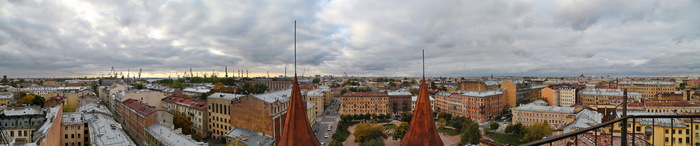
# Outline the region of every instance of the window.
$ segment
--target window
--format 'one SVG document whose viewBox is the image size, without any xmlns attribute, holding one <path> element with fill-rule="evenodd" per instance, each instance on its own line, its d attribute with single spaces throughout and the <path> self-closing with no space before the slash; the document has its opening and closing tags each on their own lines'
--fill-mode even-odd
<svg viewBox="0 0 700 146">
<path fill-rule="evenodd" d="M 66 135 L 65 133 L 65 139 L 69 138 L 68 137 L 67 133 Z"/>
</svg>

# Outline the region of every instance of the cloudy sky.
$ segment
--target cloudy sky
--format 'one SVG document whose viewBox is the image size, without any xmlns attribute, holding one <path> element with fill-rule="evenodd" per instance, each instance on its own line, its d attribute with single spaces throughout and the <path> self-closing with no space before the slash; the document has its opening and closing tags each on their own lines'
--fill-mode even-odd
<svg viewBox="0 0 700 146">
<path fill-rule="evenodd" d="M 590 75 L 700 75 L 700 1 L 694 0 L 501 0 L 488 1 L 450 0 L 433 1 L 419 0 L 320 0 L 314 1 L 292 0 L 166 0 L 93 0 L 87 1 L 65 0 L 0 0 L 0 73 L 13 77 L 45 77 L 79 75 L 102 75 L 108 73 L 112 65 L 119 71 L 144 69 L 144 76 L 175 77 L 192 68 L 196 72 L 218 72 L 222 77 L 225 65 L 231 70 L 249 70 L 252 76 L 262 75 L 269 71 L 271 75 L 282 75 L 286 66 L 292 73 L 295 19 L 297 27 L 298 71 L 307 75 L 315 74 L 393 76 L 420 76 L 420 51 L 424 49 L 428 76 L 471 76 L 500 75 L 574 76 L 584 73 Z"/>
</svg>

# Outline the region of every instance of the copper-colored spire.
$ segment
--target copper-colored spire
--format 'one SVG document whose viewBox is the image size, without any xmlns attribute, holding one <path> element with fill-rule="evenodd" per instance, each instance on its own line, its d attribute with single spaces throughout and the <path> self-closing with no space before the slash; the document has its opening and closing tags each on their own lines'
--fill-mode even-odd
<svg viewBox="0 0 700 146">
<path fill-rule="evenodd" d="M 305 102 L 302 100 L 302 96 L 298 82 L 296 72 L 296 28 L 295 31 L 295 74 L 293 82 L 293 86 L 286 116 L 281 137 L 279 141 L 278 145 L 283 146 L 316 146 L 320 145 L 319 141 L 317 140 L 312 131 L 308 120 Z M 296 27 L 296 20 L 295 22 L 295 29 Z"/>
<path fill-rule="evenodd" d="M 403 138 L 401 142 L 402 146 L 412 146 L 417 145 L 424 146 L 443 146 L 444 144 L 441 139 L 437 132 L 432 111 L 429 97 L 425 81 L 424 75 L 421 83 L 420 90 L 418 96 L 410 125 L 408 130 L 406 134 Z"/>
</svg>

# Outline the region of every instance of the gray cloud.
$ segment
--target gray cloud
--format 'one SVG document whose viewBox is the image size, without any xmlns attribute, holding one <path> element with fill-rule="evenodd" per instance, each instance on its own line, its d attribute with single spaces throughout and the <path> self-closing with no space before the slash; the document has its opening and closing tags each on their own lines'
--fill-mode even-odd
<svg viewBox="0 0 700 146">
<path fill-rule="evenodd" d="M 282 74 L 285 67 L 293 63 L 293 21 L 297 20 L 298 62 L 301 68 L 308 68 L 307 74 L 340 74 L 344 72 L 366 75 L 393 75 L 416 76 L 420 74 L 420 50 L 426 49 L 427 74 L 437 76 L 533 75 L 576 75 L 580 73 L 622 75 L 628 74 L 655 75 L 696 74 L 700 71 L 700 63 L 692 58 L 699 55 L 700 18 L 697 1 L 611 1 L 599 0 L 529 1 L 510 0 L 488 1 L 377 1 L 355 0 L 311 1 L 221 1 L 177 0 L 135 1 L 0 1 L 0 66 L 0 74 L 19 76 L 99 75 L 108 72 L 112 65 L 121 70 L 142 68 L 146 71 L 161 74 L 173 74 L 192 68 L 200 72 L 223 71 L 223 65 L 233 69 L 248 69 L 254 72 L 267 72 Z"/>
</svg>

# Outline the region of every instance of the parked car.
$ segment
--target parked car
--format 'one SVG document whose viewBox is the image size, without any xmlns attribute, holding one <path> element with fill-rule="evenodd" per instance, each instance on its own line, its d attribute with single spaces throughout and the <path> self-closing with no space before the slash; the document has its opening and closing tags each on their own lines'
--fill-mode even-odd
<svg viewBox="0 0 700 146">
<path fill-rule="evenodd" d="M 329 137 L 328 133 L 325 133 L 325 134 L 324 138 L 328 138 Z"/>
</svg>

